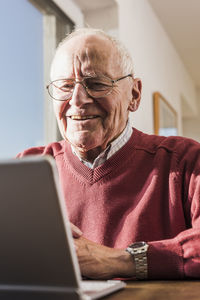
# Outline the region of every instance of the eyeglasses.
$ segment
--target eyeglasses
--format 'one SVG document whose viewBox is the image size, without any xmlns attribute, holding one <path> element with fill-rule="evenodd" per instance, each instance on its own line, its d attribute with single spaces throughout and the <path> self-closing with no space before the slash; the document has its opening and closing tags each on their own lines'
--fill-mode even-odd
<svg viewBox="0 0 200 300">
<path fill-rule="evenodd" d="M 54 99 L 60 101 L 65 101 L 71 98 L 72 97 L 75 86 L 77 83 L 82 84 L 82 85 L 85 89 L 87 91 L 88 95 L 94 98 L 98 98 L 103 97 L 109 95 L 112 91 L 115 83 L 119 81 L 128 77 L 132 77 L 132 73 L 114 80 L 102 75 L 102 76 L 93 77 L 89 76 L 85 77 L 81 80 L 69 79 L 58 79 L 54 81 L 53 81 L 46 87 L 50 96 Z"/>
</svg>

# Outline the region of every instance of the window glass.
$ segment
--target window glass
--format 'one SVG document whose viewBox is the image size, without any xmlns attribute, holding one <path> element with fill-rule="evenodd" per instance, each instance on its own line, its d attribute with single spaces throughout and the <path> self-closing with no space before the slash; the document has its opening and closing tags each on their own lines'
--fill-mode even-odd
<svg viewBox="0 0 200 300">
<path fill-rule="evenodd" d="M 26 0 L 1 0 L 0 19 L 0 35 L 1 39 L 0 56 L 0 130 L 0 158 L 14 157 L 19 152 L 29 147 L 44 144 L 44 111 L 43 107 L 44 103 L 43 70 L 43 18 L 42 13 Z"/>
</svg>

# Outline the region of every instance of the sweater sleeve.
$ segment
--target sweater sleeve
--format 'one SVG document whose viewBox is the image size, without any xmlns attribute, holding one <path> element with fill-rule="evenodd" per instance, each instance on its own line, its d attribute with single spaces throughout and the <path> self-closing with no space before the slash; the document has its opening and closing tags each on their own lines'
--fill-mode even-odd
<svg viewBox="0 0 200 300">
<path fill-rule="evenodd" d="M 198 147 L 194 146 L 195 150 L 193 151 L 192 147 L 186 151 L 185 150 L 184 158 L 178 161 L 179 169 L 179 185 L 182 192 L 182 198 L 187 230 L 180 232 L 175 238 L 149 242 L 148 261 L 148 271 L 150 279 L 170 279 L 193 278 L 200 278 L 200 148 L 198 143 Z"/>
<path fill-rule="evenodd" d="M 32 147 L 17 154 L 16 158 L 21 158 L 28 155 L 44 155 L 44 149 L 46 148 L 42 147 Z"/>
<path fill-rule="evenodd" d="M 28 155 L 49 155 L 55 157 L 64 151 L 63 149 L 64 143 L 64 141 L 59 141 L 61 142 L 55 142 L 50 144 L 46 146 L 34 147 L 27 149 L 17 155 L 16 158 L 21 158 Z"/>
<path fill-rule="evenodd" d="M 148 261 L 148 273 L 150 279 L 171 279 L 194 278 L 200 278 L 200 228 L 192 228 L 182 232 L 179 235 L 172 239 L 165 240 L 159 241 L 149 242 Z"/>
</svg>

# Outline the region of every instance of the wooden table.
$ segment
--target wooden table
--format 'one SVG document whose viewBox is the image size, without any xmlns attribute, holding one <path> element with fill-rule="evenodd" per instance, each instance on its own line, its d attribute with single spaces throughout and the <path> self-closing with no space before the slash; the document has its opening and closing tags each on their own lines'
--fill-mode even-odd
<svg viewBox="0 0 200 300">
<path fill-rule="evenodd" d="M 138 300 L 200 300 L 200 281 L 189 280 L 187 281 L 143 281 L 128 282 L 126 288 L 111 295 L 102 299 L 109 300 L 131 300 L 129 299 Z"/>
</svg>

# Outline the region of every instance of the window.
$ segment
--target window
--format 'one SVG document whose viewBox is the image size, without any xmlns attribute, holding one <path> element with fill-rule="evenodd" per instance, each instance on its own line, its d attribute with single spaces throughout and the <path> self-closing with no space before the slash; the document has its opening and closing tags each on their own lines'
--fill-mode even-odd
<svg viewBox="0 0 200 300">
<path fill-rule="evenodd" d="M 0 138 L 1 142 L 0 153 L 0 158 L 14 157 L 19 152 L 29 147 L 41 145 L 53 140 L 59 139 L 58 129 L 53 114 L 50 102 L 45 90 L 45 85 L 49 80 L 49 75 L 50 63 L 56 47 L 59 42 L 67 33 L 73 29 L 73 24 L 57 7 L 52 1 L 36 0 L 20 0 L 16 1 L 10 0 L 3 0 L 0 4 L 0 32 L 1 36 L 0 59 L 1 70 L 0 75 L 0 110 L 1 114 L 0 121 Z"/>
</svg>

